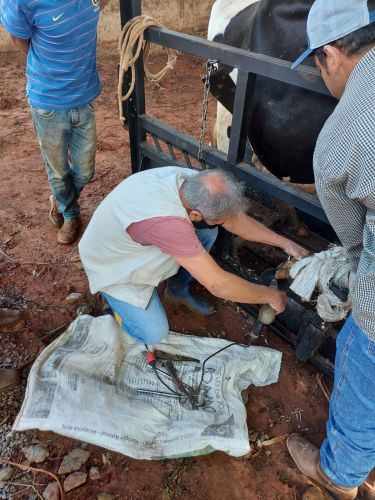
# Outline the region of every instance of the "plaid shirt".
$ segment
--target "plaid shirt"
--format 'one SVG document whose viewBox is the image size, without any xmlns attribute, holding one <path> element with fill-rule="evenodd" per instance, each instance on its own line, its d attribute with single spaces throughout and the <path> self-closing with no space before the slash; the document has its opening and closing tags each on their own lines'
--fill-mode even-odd
<svg viewBox="0 0 375 500">
<path fill-rule="evenodd" d="M 350 76 L 343 95 L 337 107 L 326 123 L 319 136 L 314 156 L 314 171 L 318 195 L 329 220 L 347 251 L 356 275 L 353 298 L 353 315 L 357 324 L 370 338 L 375 340 L 375 48 L 372 48 L 359 62 Z"/>
</svg>

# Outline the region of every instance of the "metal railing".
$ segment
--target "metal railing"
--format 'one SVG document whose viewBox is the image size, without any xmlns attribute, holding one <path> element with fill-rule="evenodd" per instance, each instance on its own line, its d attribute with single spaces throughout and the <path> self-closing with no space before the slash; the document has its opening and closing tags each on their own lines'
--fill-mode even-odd
<svg viewBox="0 0 375 500">
<path fill-rule="evenodd" d="M 257 170 L 244 160 L 246 151 L 249 114 L 247 112 L 248 97 L 258 75 L 325 95 L 330 95 L 317 70 L 302 65 L 298 71 L 292 71 L 288 62 L 167 29 L 149 28 L 144 35 L 148 41 L 208 60 L 216 60 L 232 68 L 238 68 L 238 74 L 234 98 L 233 114 L 228 155 L 204 144 L 201 159 L 198 159 L 199 144 L 198 140 L 146 114 L 143 61 L 139 60 L 136 66 L 136 82 L 133 94 L 124 105 L 124 114 L 126 118 L 126 125 L 129 130 L 132 168 L 133 173 L 149 168 L 174 164 L 183 167 L 195 168 L 218 167 L 230 170 L 235 176 L 245 183 L 249 193 L 256 189 L 287 202 L 327 226 L 328 220 L 317 198 L 286 183 L 269 174 Z M 321 355 L 318 350 L 330 337 L 334 339 L 336 333 L 334 329 L 325 330 L 319 317 L 313 313 L 304 311 L 303 307 L 290 298 L 287 306 L 292 312 L 290 318 L 279 318 L 279 325 L 273 329 L 282 337 L 288 341 L 285 331 L 294 329 L 295 336 L 289 341 L 295 348 L 301 359 L 310 359 L 319 367 L 329 373 L 333 372 L 332 345 L 330 355 Z M 141 0 L 120 0 L 121 25 L 141 13 Z M 220 243 L 220 258 L 227 266 L 231 266 L 227 251 L 228 241 Z M 125 78 L 123 91 L 124 95 L 129 87 L 129 80 Z M 257 312 L 250 307 L 244 307 L 251 315 Z"/>
</svg>

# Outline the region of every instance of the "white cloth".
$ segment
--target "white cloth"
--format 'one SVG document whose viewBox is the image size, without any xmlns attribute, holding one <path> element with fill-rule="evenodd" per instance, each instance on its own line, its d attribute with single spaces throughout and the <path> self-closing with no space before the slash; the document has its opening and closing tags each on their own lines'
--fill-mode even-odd
<svg viewBox="0 0 375 500">
<path fill-rule="evenodd" d="M 133 342 L 121 329 L 112 316 L 93 317 L 85 315 L 78 318 L 70 327 L 68 331 L 45 349 L 34 363 L 30 373 L 24 402 L 13 428 L 18 431 L 35 428 L 53 431 L 59 434 L 94 444 L 139 459 L 155 459 L 202 454 L 220 450 L 234 456 L 243 456 L 250 451 L 246 412 L 240 393 L 251 384 L 261 387 L 278 381 L 282 353 L 272 349 L 261 347 L 232 346 L 209 360 L 206 364 L 202 388 L 205 392 L 204 406 L 197 410 L 175 398 L 141 393 L 136 389 L 169 392 L 146 365 L 144 347 Z M 182 354 L 199 359 L 201 364 L 182 362 L 174 364 L 183 382 L 195 387 L 200 382 L 202 360 L 229 343 L 225 340 L 171 333 L 158 348 L 173 354 Z M 174 386 L 170 380 L 165 379 L 168 384 Z"/>
<path fill-rule="evenodd" d="M 291 269 L 290 275 L 293 280 L 290 289 L 300 297 L 304 301 L 310 301 L 314 291 L 318 286 L 317 311 L 318 315 L 324 320 L 328 322 L 340 321 L 346 317 L 348 312 L 351 308 L 352 300 L 351 300 L 354 278 L 354 274 L 346 250 L 342 247 L 334 246 L 327 250 L 310 256 L 295 263 Z M 332 283 L 341 290 L 349 290 L 348 300 L 342 302 L 331 290 L 329 285 Z"/>
</svg>

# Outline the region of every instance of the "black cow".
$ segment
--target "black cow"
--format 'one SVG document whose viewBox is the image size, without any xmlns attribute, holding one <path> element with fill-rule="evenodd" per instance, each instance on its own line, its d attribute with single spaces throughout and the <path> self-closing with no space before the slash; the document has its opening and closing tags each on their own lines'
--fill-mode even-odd
<svg viewBox="0 0 375 500">
<path fill-rule="evenodd" d="M 309 184 L 314 182 L 312 164 L 313 152 L 318 135 L 328 117 L 334 109 L 336 102 L 333 98 L 315 93 L 263 77 L 257 77 L 250 108 L 250 123 L 248 136 L 253 149 L 260 161 L 271 172 L 279 178 L 288 177 L 294 183 Z M 216 0 L 211 13 L 208 34 L 208 38 L 222 43 L 293 62 L 306 48 L 306 25 L 308 13 L 313 0 L 261 0 L 257 2 L 253 0 Z M 231 72 L 232 79 L 236 80 L 236 72 Z M 314 64 L 312 59 L 305 64 Z M 220 108 L 217 118 L 220 122 Z"/>
</svg>

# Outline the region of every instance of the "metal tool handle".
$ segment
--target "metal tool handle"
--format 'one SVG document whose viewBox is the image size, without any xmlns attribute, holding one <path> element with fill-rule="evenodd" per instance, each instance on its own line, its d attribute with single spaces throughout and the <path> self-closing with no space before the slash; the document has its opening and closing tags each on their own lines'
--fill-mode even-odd
<svg viewBox="0 0 375 500">
<path fill-rule="evenodd" d="M 258 339 L 261 333 L 263 326 L 271 324 L 275 319 L 277 312 L 268 304 L 264 304 L 260 309 L 258 317 L 250 334 L 250 342 L 254 339 Z M 277 280 L 273 278 L 269 286 L 273 288 L 278 288 Z"/>
</svg>

